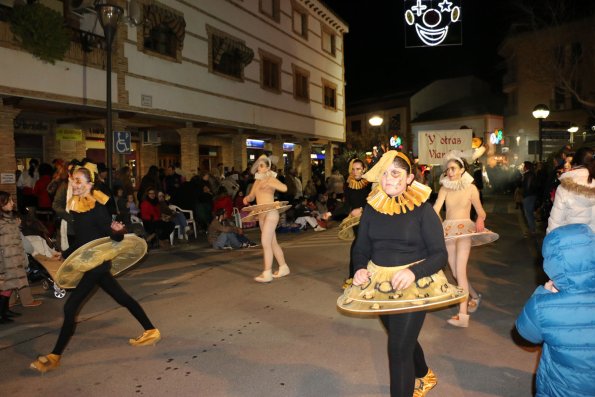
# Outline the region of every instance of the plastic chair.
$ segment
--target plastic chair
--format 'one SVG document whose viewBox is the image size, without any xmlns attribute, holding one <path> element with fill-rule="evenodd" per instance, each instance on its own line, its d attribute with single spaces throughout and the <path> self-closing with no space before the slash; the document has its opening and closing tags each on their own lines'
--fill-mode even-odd
<svg viewBox="0 0 595 397">
<path fill-rule="evenodd" d="M 186 210 L 179 207 L 175 205 L 171 204 L 169 208 L 177 212 L 183 213 L 186 218 L 187 224 L 193 228 L 193 230 L 195 238 L 197 238 L 197 231 L 196 222 L 193 215 L 193 211 L 191 210 Z"/>
<path fill-rule="evenodd" d="M 242 227 L 242 220 L 240 212 L 238 208 L 237 207 L 233 207 L 232 215 L 234 219 L 235 226 L 241 229 Z"/>
</svg>

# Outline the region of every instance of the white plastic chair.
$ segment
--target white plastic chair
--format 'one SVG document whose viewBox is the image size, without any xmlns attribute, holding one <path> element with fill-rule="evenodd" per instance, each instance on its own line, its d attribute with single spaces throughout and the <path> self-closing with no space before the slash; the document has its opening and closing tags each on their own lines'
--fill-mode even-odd
<svg viewBox="0 0 595 397">
<path fill-rule="evenodd" d="M 238 208 L 233 206 L 232 215 L 234 219 L 235 226 L 241 229 L 242 227 L 242 220 L 240 212 Z"/>
<path fill-rule="evenodd" d="M 193 215 L 193 211 L 184 209 L 172 204 L 168 207 L 174 211 L 182 213 L 186 218 L 187 224 L 193 228 L 194 235 L 195 239 L 197 237 L 197 233 L 196 222 Z M 176 227 L 179 229 L 178 225 Z M 185 236 L 187 237 L 186 233 Z"/>
</svg>

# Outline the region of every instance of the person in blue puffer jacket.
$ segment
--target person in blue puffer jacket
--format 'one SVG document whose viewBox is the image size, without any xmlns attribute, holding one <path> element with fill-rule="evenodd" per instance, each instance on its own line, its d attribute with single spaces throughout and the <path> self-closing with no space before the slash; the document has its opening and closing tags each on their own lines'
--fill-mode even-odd
<svg viewBox="0 0 595 397">
<path fill-rule="evenodd" d="M 526 304 L 516 322 L 517 329 L 524 338 L 533 343 L 544 343 L 537 375 L 537 397 L 580 397 L 595 396 L 595 235 L 588 225 L 582 224 L 571 224 L 554 229 L 543 241 L 544 270 L 551 279 L 543 286 L 539 286 Z"/>
</svg>

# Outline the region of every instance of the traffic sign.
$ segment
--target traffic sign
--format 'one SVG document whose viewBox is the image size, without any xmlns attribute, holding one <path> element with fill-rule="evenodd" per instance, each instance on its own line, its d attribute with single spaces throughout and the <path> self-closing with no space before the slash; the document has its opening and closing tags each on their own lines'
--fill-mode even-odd
<svg viewBox="0 0 595 397">
<path fill-rule="evenodd" d="M 114 140 L 113 138 L 114 146 L 114 152 L 117 154 L 131 154 L 132 150 L 131 145 L 131 133 L 128 131 L 114 131 Z"/>
</svg>

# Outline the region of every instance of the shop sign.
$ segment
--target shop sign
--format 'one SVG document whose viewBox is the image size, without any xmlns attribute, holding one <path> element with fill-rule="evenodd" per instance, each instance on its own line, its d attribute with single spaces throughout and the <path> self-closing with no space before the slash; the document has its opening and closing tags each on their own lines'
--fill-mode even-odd
<svg viewBox="0 0 595 397">
<path fill-rule="evenodd" d="M 83 131 L 80 129 L 71 129 L 57 128 L 56 131 L 56 140 L 61 141 L 83 141 Z"/>
<path fill-rule="evenodd" d="M 247 148 L 253 148 L 260 149 L 264 149 L 265 143 L 265 142 L 261 140 L 251 139 L 246 139 L 246 144 Z"/>
<path fill-rule="evenodd" d="M 442 164 L 447 153 L 452 150 L 457 150 L 464 151 L 472 148 L 472 129 L 459 129 L 457 130 L 446 130 L 422 131 L 418 132 L 419 151 L 418 155 L 420 164 L 427 164 L 438 165 Z"/>
<path fill-rule="evenodd" d="M 296 146 L 292 143 L 283 143 L 283 151 L 294 151 L 294 146 Z"/>
<path fill-rule="evenodd" d="M 0 173 L 0 184 L 12 184 L 16 183 L 16 178 L 15 173 Z"/>
</svg>

